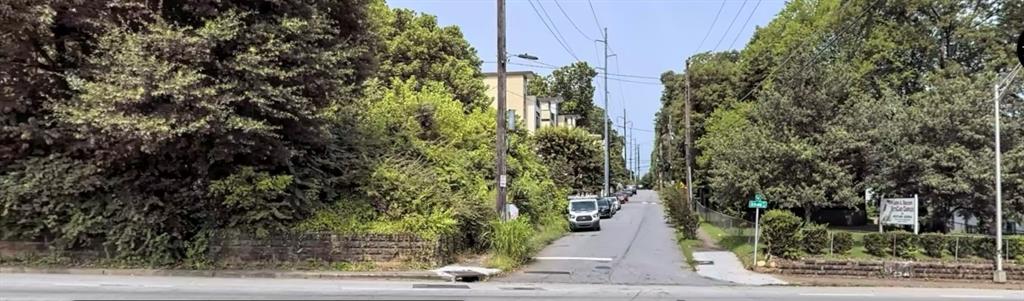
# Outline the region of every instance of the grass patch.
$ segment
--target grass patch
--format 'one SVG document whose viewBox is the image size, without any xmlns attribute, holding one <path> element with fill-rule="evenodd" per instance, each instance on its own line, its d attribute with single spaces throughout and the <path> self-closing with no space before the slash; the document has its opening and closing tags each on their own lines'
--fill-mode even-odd
<svg viewBox="0 0 1024 301">
<path fill-rule="evenodd" d="M 703 245 L 701 241 L 694 239 L 684 239 L 681 235 L 677 234 L 676 237 L 678 246 L 680 250 L 683 254 L 687 263 L 691 270 L 696 270 L 696 263 L 693 256 L 693 252 L 698 246 Z"/>
<path fill-rule="evenodd" d="M 565 234 L 568 227 L 565 221 L 559 219 L 540 225 L 526 240 L 526 252 L 524 258 L 514 258 L 493 250 L 490 251 L 491 253 L 485 264 L 489 267 L 499 269 L 503 271 L 511 271 L 528 262 L 530 257 L 535 254 L 555 240 L 561 237 Z"/>
<path fill-rule="evenodd" d="M 749 268 L 754 265 L 753 258 L 753 252 L 754 248 L 752 242 L 746 235 L 737 235 L 731 234 L 720 228 L 706 222 L 702 222 L 700 226 L 701 231 L 703 231 L 713 239 L 719 247 L 730 251 L 737 255 L 737 256 L 744 266 Z M 759 249 L 758 256 L 759 261 L 767 258 L 762 244 Z"/>
</svg>

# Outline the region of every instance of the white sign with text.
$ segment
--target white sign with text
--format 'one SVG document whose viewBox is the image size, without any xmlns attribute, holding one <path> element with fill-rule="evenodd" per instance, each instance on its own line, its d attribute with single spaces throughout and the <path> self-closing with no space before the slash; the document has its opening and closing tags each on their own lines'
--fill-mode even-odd
<svg viewBox="0 0 1024 301">
<path fill-rule="evenodd" d="M 881 204 L 881 221 L 883 224 L 904 225 L 915 225 L 917 222 L 917 198 L 883 198 Z"/>
</svg>

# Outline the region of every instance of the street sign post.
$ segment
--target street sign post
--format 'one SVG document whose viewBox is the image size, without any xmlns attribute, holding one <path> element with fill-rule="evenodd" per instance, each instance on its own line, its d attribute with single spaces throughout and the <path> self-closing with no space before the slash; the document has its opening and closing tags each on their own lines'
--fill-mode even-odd
<svg viewBox="0 0 1024 301">
<path fill-rule="evenodd" d="M 748 208 L 755 208 L 755 230 L 754 245 L 753 258 L 754 256 L 753 264 L 753 268 L 756 269 L 758 264 L 758 260 L 757 253 L 758 249 L 759 231 L 759 213 L 760 209 L 767 209 L 767 202 L 764 198 L 763 195 L 758 193 L 759 194 L 755 194 L 754 198 L 748 202 Z"/>
</svg>

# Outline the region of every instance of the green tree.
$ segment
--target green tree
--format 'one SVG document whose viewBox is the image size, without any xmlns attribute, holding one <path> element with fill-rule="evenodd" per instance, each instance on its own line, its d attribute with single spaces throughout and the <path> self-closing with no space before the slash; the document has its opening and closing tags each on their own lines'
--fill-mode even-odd
<svg viewBox="0 0 1024 301">
<path fill-rule="evenodd" d="M 603 163 L 601 146 L 602 142 L 586 131 L 578 128 L 554 127 L 547 127 L 537 131 L 532 138 L 536 148 L 536 152 L 543 163 L 547 165 L 555 182 L 561 186 L 569 188 L 575 193 L 595 193 L 601 190 L 603 183 Z"/>
<path fill-rule="evenodd" d="M 374 1 L 371 17 L 374 30 L 380 40 L 376 55 L 379 62 L 379 69 L 376 76 L 386 83 L 390 83 L 392 78 L 408 79 L 415 78 L 419 87 L 430 81 L 443 82 L 449 90 L 467 109 L 484 108 L 490 105 L 491 100 L 486 97 L 486 88 L 480 68 L 482 62 L 478 57 L 476 51 L 464 38 L 460 29 L 455 26 L 439 26 L 435 16 L 420 13 L 407 9 L 390 9 L 381 1 Z"/>
</svg>

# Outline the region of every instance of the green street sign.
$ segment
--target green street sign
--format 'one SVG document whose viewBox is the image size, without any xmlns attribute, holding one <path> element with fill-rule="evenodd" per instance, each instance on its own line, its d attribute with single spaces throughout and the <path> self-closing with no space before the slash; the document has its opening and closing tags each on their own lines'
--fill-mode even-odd
<svg viewBox="0 0 1024 301">
<path fill-rule="evenodd" d="M 767 202 L 761 194 L 756 194 L 753 200 L 750 200 L 748 204 L 748 208 L 755 208 L 766 209 L 767 207 Z"/>
</svg>

